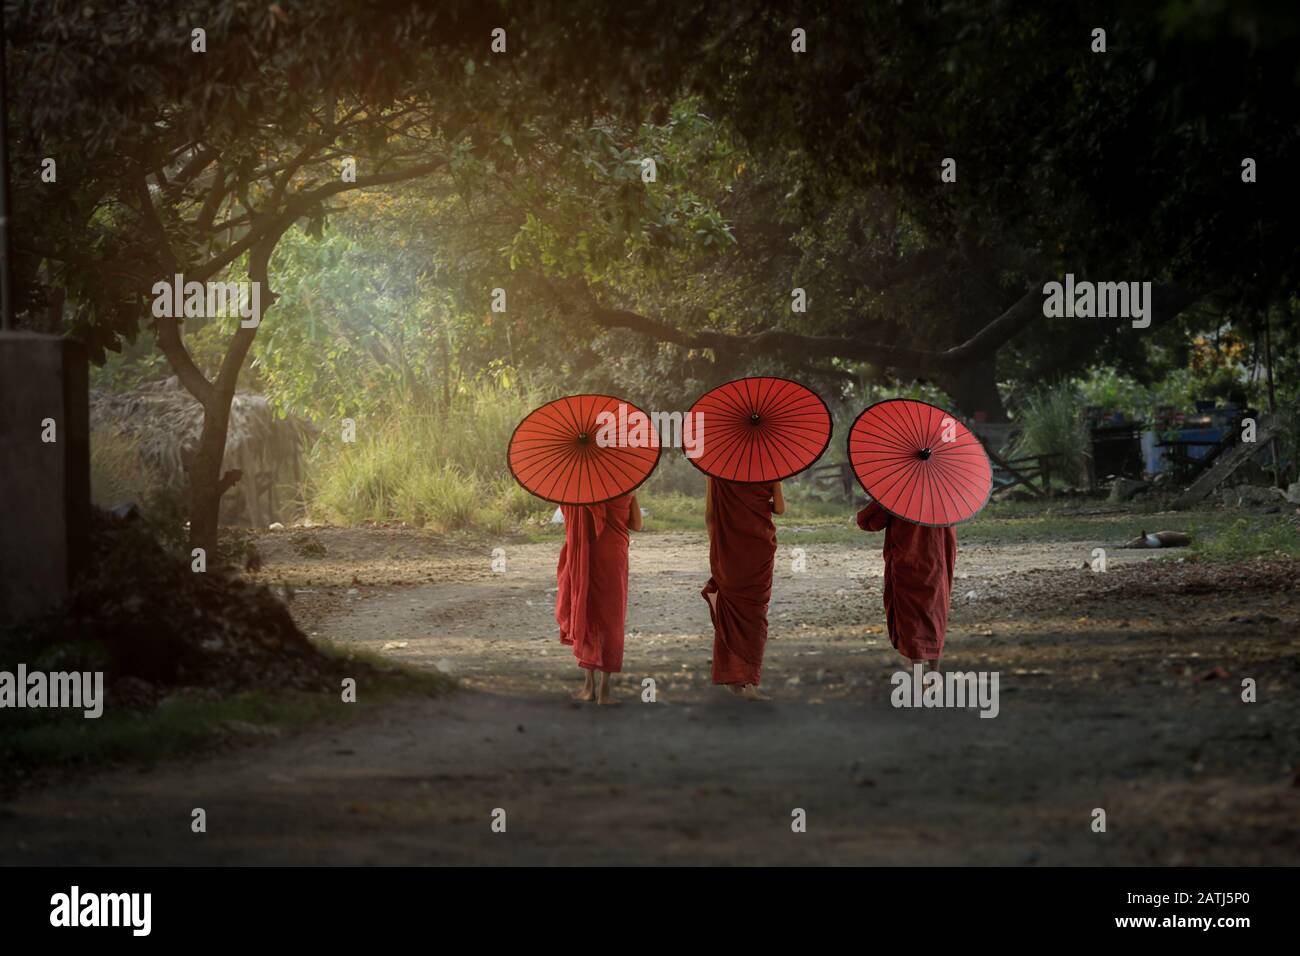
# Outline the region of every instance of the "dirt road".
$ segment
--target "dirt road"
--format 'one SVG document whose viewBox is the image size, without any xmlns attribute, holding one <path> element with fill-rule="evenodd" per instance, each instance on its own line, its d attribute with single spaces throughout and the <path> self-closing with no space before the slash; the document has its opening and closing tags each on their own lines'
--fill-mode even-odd
<svg viewBox="0 0 1300 956">
<path fill-rule="evenodd" d="M 411 531 L 318 531 L 324 556 L 300 558 L 287 534 L 262 539 L 267 577 L 296 585 L 294 612 L 308 632 L 453 674 L 463 689 L 442 699 L 406 701 L 344 728 L 303 734 L 180 765 L 103 774 L 78 787 L 27 793 L 0 809 L 0 856 L 13 863 L 621 863 L 1294 864 L 1300 860 L 1298 572 L 1288 564 L 1228 569 L 1150 559 L 1151 552 L 1113 552 L 1104 575 L 1083 569 L 1093 542 L 962 548 L 945 669 L 999 672 L 999 714 L 983 720 L 974 709 L 894 709 L 889 678 L 900 664 L 883 631 L 879 545 L 806 543 L 797 529 L 782 529 L 764 679 L 772 704 L 743 704 L 709 685 L 708 615 L 698 592 L 708 564 L 702 535 L 669 533 L 634 536 L 626 661 L 614 709 L 567 702 L 580 674 L 552 626 L 555 543 L 504 544 L 494 572 L 492 545 L 433 550 L 432 539 Z M 207 810 L 208 833 L 189 831 L 193 807 Z M 1257 703 L 1241 701 L 1243 676 L 1257 680 Z M 646 677 L 656 682 L 657 702 L 641 701 Z M 1106 833 L 1093 831 L 1094 809 L 1105 809 Z M 806 833 L 791 828 L 799 809 L 806 815 Z M 505 833 L 490 824 L 504 810 Z"/>
</svg>

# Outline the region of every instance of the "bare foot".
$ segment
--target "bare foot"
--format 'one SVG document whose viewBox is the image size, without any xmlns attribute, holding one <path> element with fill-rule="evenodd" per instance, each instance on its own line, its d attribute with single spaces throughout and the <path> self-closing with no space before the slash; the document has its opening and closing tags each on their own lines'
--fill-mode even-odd
<svg viewBox="0 0 1300 956">
<path fill-rule="evenodd" d="M 608 672 L 602 672 L 600 681 L 599 692 L 597 698 L 597 704 L 610 706 L 617 705 L 621 702 L 613 698 L 610 692 L 610 676 Z"/>
<path fill-rule="evenodd" d="M 757 685 L 751 684 L 745 684 L 743 685 L 732 685 L 733 693 L 735 693 L 743 699 L 751 701 L 769 701 L 772 699 L 760 691 Z"/>
<path fill-rule="evenodd" d="M 596 700 L 596 685 L 594 673 L 590 670 L 584 668 L 584 684 L 582 690 L 571 695 L 573 700 L 581 702 L 590 702 Z"/>
</svg>

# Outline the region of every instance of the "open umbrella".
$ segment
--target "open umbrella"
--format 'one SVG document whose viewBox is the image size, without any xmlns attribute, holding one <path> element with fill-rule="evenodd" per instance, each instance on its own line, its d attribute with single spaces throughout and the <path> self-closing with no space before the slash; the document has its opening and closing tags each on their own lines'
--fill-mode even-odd
<svg viewBox="0 0 1300 956">
<path fill-rule="evenodd" d="M 660 455 L 659 437 L 646 413 L 621 399 L 605 395 L 585 394 L 558 399 L 536 409 L 523 419 L 511 437 L 508 453 L 508 465 L 517 482 L 534 495 L 557 504 L 580 505 L 600 503 L 633 491 L 653 472 Z"/>
<path fill-rule="evenodd" d="M 913 523 L 932 526 L 949 526 L 971 518 L 986 505 L 992 490 L 991 464 L 981 443 L 955 415 L 927 403 L 906 399 L 891 399 L 874 404 L 862 412 L 855 421 L 848 436 L 848 458 L 856 476 L 869 495 L 891 514 Z"/>
<path fill-rule="evenodd" d="M 690 462 L 712 477 L 739 482 L 767 482 L 785 479 L 811 466 L 829 445 L 832 428 L 831 417 L 824 400 L 804 385 L 779 377 L 750 377 L 731 381 L 707 392 L 697 400 L 688 413 L 689 421 L 696 424 L 696 434 L 701 436 L 702 452 Z"/>
</svg>

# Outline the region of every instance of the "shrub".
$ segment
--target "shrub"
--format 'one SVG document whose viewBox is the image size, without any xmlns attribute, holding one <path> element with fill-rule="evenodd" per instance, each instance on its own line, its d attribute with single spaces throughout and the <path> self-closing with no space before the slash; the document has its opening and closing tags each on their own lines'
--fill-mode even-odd
<svg viewBox="0 0 1300 956">
<path fill-rule="evenodd" d="M 1075 482 L 1083 475 L 1088 456 L 1089 434 L 1076 393 L 1070 385 L 1062 384 L 1030 393 L 1018 410 L 1015 419 L 1021 430 L 1013 448 L 1012 457 L 1053 454 L 1060 456 L 1059 470 Z"/>
</svg>

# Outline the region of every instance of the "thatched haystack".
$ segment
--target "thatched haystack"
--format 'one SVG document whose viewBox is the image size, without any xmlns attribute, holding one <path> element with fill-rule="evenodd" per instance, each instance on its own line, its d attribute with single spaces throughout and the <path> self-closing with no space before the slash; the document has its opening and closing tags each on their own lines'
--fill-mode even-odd
<svg viewBox="0 0 1300 956">
<path fill-rule="evenodd" d="M 172 378 L 115 394 L 93 389 L 90 396 L 90 421 L 93 434 L 126 436 L 134 446 L 142 464 L 168 489 L 188 489 L 188 467 L 199 441 L 204 413 L 200 404 Z M 222 500 L 224 506 L 260 528 L 279 517 L 275 494 L 276 486 L 290 480 L 299 483 L 302 457 L 318 433 L 312 424 L 296 417 L 278 418 L 264 396 L 241 392 L 233 399 L 223 470 L 238 469 L 244 474 L 238 486 Z"/>
</svg>

